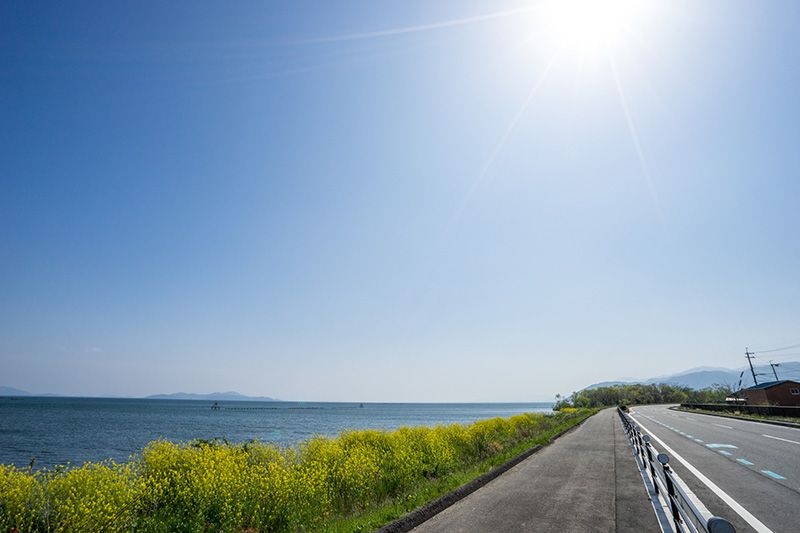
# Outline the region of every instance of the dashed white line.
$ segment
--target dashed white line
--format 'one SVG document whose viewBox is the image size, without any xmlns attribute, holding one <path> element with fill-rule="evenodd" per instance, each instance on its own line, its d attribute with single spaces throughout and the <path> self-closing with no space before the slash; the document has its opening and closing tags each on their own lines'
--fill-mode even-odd
<svg viewBox="0 0 800 533">
<path fill-rule="evenodd" d="M 734 429 L 730 426 L 719 424 L 714 423 L 713 425 L 727 429 Z"/>
<path fill-rule="evenodd" d="M 692 465 L 672 449 L 637 420 L 636 421 L 653 439 L 657 441 L 670 456 L 680 462 L 704 484 L 718 496 L 740 516 L 744 520 L 759 533 L 774 533 L 769 528 L 760 521 L 729 495 Z"/>
<path fill-rule="evenodd" d="M 784 480 L 787 479 L 783 476 L 772 471 L 768 470 L 761 470 L 761 472 L 777 480 Z"/>
<path fill-rule="evenodd" d="M 792 440 L 774 436 L 763 434 L 762 435 L 763 437 L 786 442 L 795 444 L 800 445 L 800 442 Z"/>
</svg>

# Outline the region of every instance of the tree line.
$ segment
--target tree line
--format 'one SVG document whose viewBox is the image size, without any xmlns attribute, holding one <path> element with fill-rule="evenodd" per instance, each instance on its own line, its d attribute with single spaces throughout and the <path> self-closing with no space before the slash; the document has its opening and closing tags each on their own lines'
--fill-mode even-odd
<svg viewBox="0 0 800 533">
<path fill-rule="evenodd" d="M 556 396 L 555 410 L 567 407 L 584 408 L 624 405 L 658 404 L 669 403 L 725 403 L 725 398 L 732 395 L 733 391 L 729 386 L 717 384 L 701 389 L 665 384 L 626 384 L 586 389 L 575 392 L 566 397 Z"/>
</svg>

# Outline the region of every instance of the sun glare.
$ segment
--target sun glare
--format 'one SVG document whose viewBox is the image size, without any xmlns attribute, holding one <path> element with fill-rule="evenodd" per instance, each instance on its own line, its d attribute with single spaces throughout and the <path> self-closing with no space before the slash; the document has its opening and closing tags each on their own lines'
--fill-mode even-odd
<svg viewBox="0 0 800 533">
<path fill-rule="evenodd" d="M 602 54 L 619 43 L 625 35 L 639 23 L 644 14 L 644 2 L 633 0 L 548 0 L 544 6 L 544 29 L 548 36 L 560 50 L 584 57 Z"/>
</svg>

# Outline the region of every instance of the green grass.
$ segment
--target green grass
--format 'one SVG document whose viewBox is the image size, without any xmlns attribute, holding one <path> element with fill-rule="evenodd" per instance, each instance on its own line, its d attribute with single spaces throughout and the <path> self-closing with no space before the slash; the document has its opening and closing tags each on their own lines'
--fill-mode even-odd
<svg viewBox="0 0 800 533">
<path fill-rule="evenodd" d="M 0 465 L 0 533 L 16 528 L 20 531 L 139 531 L 143 532 L 246 531 L 312 531 L 347 532 L 371 530 L 471 480 L 534 445 L 546 443 L 553 435 L 586 419 L 596 411 L 585 409 L 551 415 L 529 414 L 486 420 L 467 425 L 403 428 L 393 431 L 351 431 L 334 438 L 317 437 L 289 449 L 263 443 L 228 444 L 216 442 L 174 443 L 163 441 L 152 442 L 139 456 L 124 464 L 107 462 L 37 471 Z"/>
<path fill-rule="evenodd" d="M 800 418 L 796 417 L 788 417 L 768 415 L 763 415 L 748 413 L 743 413 L 739 411 L 715 411 L 703 409 L 690 408 L 682 407 L 678 407 L 677 410 L 698 413 L 714 415 L 723 415 L 729 417 L 745 420 L 758 421 L 777 421 L 793 423 L 800 425 Z"/>
<path fill-rule="evenodd" d="M 333 518 L 323 525 L 320 531 L 327 533 L 340 533 L 369 532 L 379 528 L 471 481 L 535 446 L 548 444 L 553 437 L 565 430 L 573 427 L 599 411 L 599 409 L 580 410 L 575 417 L 562 424 L 525 441 L 470 468 L 449 474 L 439 478 L 421 483 L 402 497 L 389 500 L 371 509 L 352 516 Z"/>
</svg>

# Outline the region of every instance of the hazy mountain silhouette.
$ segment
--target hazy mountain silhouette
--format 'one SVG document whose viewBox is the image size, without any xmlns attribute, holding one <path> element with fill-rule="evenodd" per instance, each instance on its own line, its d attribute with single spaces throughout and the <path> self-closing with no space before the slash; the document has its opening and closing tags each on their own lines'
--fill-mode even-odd
<svg viewBox="0 0 800 533">
<path fill-rule="evenodd" d="M 753 386 L 753 380 L 749 367 L 743 367 L 736 369 L 729 369 L 714 367 L 698 367 L 674 374 L 639 380 L 624 380 L 600 382 L 590 385 L 586 389 L 625 384 L 659 384 L 663 383 L 673 385 L 690 387 L 696 389 L 706 388 L 717 384 L 729 385 L 733 388 L 738 387 L 740 373 L 743 372 L 741 387 Z M 800 362 L 782 362 L 776 369 L 779 379 L 787 379 L 800 380 Z M 765 366 L 760 365 L 755 367 L 759 382 L 774 381 L 774 375 L 769 365 Z"/>
<path fill-rule="evenodd" d="M 216 392 L 205 394 L 179 392 L 175 393 L 151 395 L 146 397 L 148 399 L 183 400 L 202 400 L 225 401 L 280 401 L 273 398 L 260 396 L 256 397 L 244 395 L 235 391 L 228 391 L 226 392 Z"/>
</svg>

